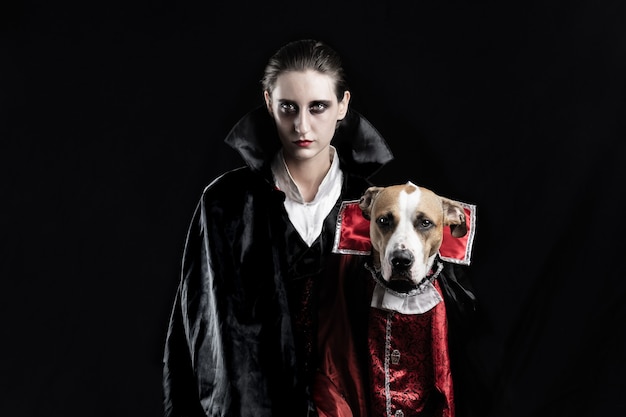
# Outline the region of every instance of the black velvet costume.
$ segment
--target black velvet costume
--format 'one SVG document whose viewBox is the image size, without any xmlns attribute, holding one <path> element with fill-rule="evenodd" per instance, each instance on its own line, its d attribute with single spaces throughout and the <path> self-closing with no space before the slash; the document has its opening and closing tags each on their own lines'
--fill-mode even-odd
<svg viewBox="0 0 626 417">
<path fill-rule="evenodd" d="M 182 273 L 168 330 L 164 359 L 165 417 L 197 416 L 280 417 L 316 416 L 311 397 L 314 375 L 320 359 L 317 355 L 318 319 L 323 313 L 328 295 L 344 295 L 351 335 L 345 335 L 355 343 L 350 355 L 363 372 L 361 384 L 367 387 L 367 316 L 369 307 L 368 286 L 364 281 L 370 276 L 363 266 L 366 257 L 331 253 L 338 211 L 342 201 L 358 199 L 370 184 L 367 179 L 393 157 L 382 137 L 362 116 L 352 110 L 340 124 L 333 140 L 344 176 L 342 193 L 334 208 L 325 220 L 321 234 L 310 248 L 304 243 L 289 220 L 283 204 L 285 194 L 275 187 L 270 167 L 271 161 L 280 148 L 276 127 L 264 106 L 243 117 L 229 133 L 226 142 L 240 153 L 247 166 L 227 172 L 212 182 L 203 192 L 189 229 L 182 264 Z M 336 280 L 341 267 L 342 281 Z"/>
</svg>

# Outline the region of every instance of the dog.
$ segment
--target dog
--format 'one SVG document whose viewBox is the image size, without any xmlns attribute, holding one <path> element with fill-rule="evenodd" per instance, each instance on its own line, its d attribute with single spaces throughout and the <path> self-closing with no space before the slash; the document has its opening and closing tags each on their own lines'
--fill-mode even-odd
<svg viewBox="0 0 626 417">
<path fill-rule="evenodd" d="M 429 189 L 408 183 L 383 187 L 374 186 L 367 189 L 358 202 L 363 217 L 368 220 L 371 245 L 371 272 L 377 285 L 373 293 L 368 329 L 371 370 L 373 415 L 405 417 L 416 415 L 451 417 L 455 414 L 454 397 L 447 342 L 447 328 L 446 311 L 437 278 L 444 267 L 439 253 L 447 225 L 452 236 L 459 239 L 468 233 L 466 212 L 460 203 L 438 195 Z"/>
<path fill-rule="evenodd" d="M 359 206 L 364 217 L 370 221 L 370 238 L 372 246 L 372 260 L 374 269 L 380 272 L 384 281 L 393 287 L 394 282 L 398 283 L 397 287 L 414 287 L 424 280 L 431 269 L 442 243 L 444 226 L 449 226 L 452 236 L 459 238 L 467 233 L 466 217 L 464 209 L 459 203 L 436 194 L 429 189 L 407 182 L 406 184 L 383 187 L 374 186 L 367 189 L 359 201 Z"/>
</svg>

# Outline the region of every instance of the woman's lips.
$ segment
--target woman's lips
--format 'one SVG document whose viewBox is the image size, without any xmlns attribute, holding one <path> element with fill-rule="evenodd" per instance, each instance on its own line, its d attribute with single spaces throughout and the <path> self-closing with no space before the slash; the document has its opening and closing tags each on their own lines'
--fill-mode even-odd
<svg viewBox="0 0 626 417">
<path fill-rule="evenodd" d="M 308 140 L 299 140 L 294 142 L 295 145 L 301 147 L 308 147 L 314 141 Z"/>
</svg>

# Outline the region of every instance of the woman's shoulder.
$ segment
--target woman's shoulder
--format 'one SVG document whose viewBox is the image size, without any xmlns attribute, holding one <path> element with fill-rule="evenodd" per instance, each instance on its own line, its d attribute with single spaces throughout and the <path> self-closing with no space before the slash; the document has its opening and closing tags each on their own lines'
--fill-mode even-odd
<svg viewBox="0 0 626 417">
<path fill-rule="evenodd" d="M 203 190 L 203 194 L 214 192 L 237 184 L 241 181 L 252 175 L 250 168 L 246 166 L 242 166 L 225 172 L 221 174 L 212 180 Z M 241 188 L 238 185 L 237 188 Z"/>
<path fill-rule="evenodd" d="M 202 193 L 202 198 L 205 203 L 226 201 L 238 201 L 242 198 L 247 198 L 252 195 L 272 189 L 270 183 L 257 172 L 253 171 L 249 166 L 244 166 L 226 172 L 217 177 L 206 186 Z"/>
</svg>

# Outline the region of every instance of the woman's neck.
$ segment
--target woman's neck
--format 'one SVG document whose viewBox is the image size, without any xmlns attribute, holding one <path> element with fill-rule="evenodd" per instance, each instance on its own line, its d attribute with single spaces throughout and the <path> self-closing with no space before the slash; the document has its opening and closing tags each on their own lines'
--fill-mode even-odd
<svg viewBox="0 0 626 417">
<path fill-rule="evenodd" d="M 331 156 L 330 151 L 328 152 L 319 154 L 313 158 L 305 160 L 286 160 L 287 167 L 292 178 L 296 184 L 305 202 L 311 202 L 315 197 L 321 184 L 328 172 L 331 166 Z"/>
</svg>

